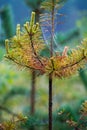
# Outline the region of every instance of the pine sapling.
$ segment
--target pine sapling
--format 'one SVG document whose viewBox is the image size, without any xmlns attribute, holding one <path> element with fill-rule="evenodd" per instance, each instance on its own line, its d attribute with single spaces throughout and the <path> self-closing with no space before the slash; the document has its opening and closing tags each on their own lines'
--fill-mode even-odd
<svg viewBox="0 0 87 130">
<path fill-rule="evenodd" d="M 63 53 L 62 51 L 62 55 L 60 52 L 53 52 L 53 48 L 54 40 L 53 42 L 54 32 L 54 14 L 55 9 L 59 6 L 56 6 L 57 2 L 59 4 L 61 3 L 57 0 L 52 0 L 50 4 L 50 0 L 47 2 L 49 3 L 43 3 L 43 7 L 45 7 L 47 4 L 47 10 L 51 9 L 51 20 L 50 18 L 51 24 L 51 30 L 50 53 L 50 57 L 41 56 L 41 51 L 45 48 L 47 47 L 40 27 L 39 23 L 35 23 L 35 12 L 32 12 L 30 22 L 26 22 L 24 25 L 23 29 L 21 31 L 20 25 L 17 25 L 16 31 L 16 35 L 14 36 L 10 39 L 5 41 L 6 46 L 6 50 L 7 54 L 5 56 L 6 59 L 8 59 L 19 66 L 23 67 L 24 68 L 31 69 L 40 72 L 40 74 L 44 74 L 48 75 L 49 79 L 49 130 L 52 130 L 52 78 L 55 77 L 62 78 L 69 77 L 77 72 L 79 69 L 84 68 L 85 65 L 87 61 L 87 39 L 85 39 L 83 40 L 81 45 L 72 50 L 71 49 L 69 54 L 68 51 L 68 47 L 65 47 Z"/>
</svg>

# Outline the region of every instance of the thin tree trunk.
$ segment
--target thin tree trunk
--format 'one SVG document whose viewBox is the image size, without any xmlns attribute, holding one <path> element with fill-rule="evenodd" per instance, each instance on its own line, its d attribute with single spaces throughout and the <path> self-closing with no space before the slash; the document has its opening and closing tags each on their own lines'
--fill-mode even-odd
<svg viewBox="0 0 87 130">
<path fill-rule="evenodd" d="M 35 112 L 35 79 L 36 75 L 35 77 L 35 72 L 36 71 L 32 70 L 32 74 L 31 77 L 32 75 L 31 83 L 32 81 L 31 85 L 32 83 L 31 92 L 31 114 L 32 116 Z"/>
<path fill-rule="evenodd" d="M 49 130 L 52 130 L 52 75 L 53 74 L 49 75 Z"/>
<path fill-rule="evenodd" d="M 36 77 L 35 79 L 36 75 L 36 73 L 33 69 L 32 72 L 31 77 L 32 75 L 31 84 L 31 98 L 30 96 L 31 100 L 30 103 L 31 101 L 30 105 L 31 104 L 30 108 L 31 106 L 30 114 L 33 116 L 35 113 L 35 95 L 36 91 L 35 87 L 36 89 L 35 85 L 36 81 L 35 82 Z M 33 125 L 30 129 L 29 127 L 29 130 L 34 130 L 35 129 Z"/>
<path fill-rule="evenodd" d="M 52 72 L 49 76 L 49 130 L 52 130 L 52 83 L 53 81 L 52 76 Z M 50 53 L 50 57 L 54 56 L 53 55 L 53 43 L 54 29 L 54 0 L 52 0 L 52 6 L 53 4 L 52 9 L 52 14 L 51 12 L 52 16 L 51 23 L 52 24 L 51 33 L 51 40 L 50 51 L 51 49 Z"/>
<path fill-rule="evenodd" d="M 34 115 L 35 113 L 35 101 L 36 87 L 36 79 L 35 81 L 36 77 L 36 73 L 33 69 L 32 71 L 32 75 L 31 73 L 32 79 L 31 78 L 32 82 L 31 88 L 32 86 L 31 91 L 31 115 Z M 34 10 L 32 10 L 36 13 L 35 22 L 39 22 L 39 15 L 40 13 L 38 9 Z M 33 126 L 29 129 L 31 130 L 35 130 L 35 127 Z"/>
</svg>

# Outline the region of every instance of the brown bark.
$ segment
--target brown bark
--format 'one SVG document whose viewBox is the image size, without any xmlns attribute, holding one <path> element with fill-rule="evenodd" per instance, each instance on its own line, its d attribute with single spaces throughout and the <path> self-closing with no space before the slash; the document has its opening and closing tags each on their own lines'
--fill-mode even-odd
<svg viewBox="0 0 87 130">
<path fill-rule="evenodd" d="M 32 81 L 31 85 L 32 83 L 31 92 L 31 114 L 32 116 L 35 112 L 35 79 L 36 75 L 35 77 L 35 72 L 36 71 L 32 70 L 32 74 L 31 77 L 32 75 L 31 83 Z"/>
<path fill-rule="evenodd" d="M 49 75 L 49 130 L 52 130 L 52 75 L 53 74 Z"/>
</svg>

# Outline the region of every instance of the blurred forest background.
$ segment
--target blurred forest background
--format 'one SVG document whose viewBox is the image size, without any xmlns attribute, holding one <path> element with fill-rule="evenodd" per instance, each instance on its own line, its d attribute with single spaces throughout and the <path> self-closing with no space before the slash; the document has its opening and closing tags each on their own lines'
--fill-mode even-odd
<svg viewBox="0 0 87 130">
<path fill-rule="evenodd" d="M 5 48 L 4 39 L 9 38 L 15 34 L 15 29 L 17 24 L 19 24 L 23 25 L 25 21 L 29 20 L 31 12 L 35 11 L 37 15 L 36 21 L 39 21 L 39 14 L 41 11 L 39 7 L 40 7 L 41 0 L 0 0 L 0 122 L 11 119 L 14 115 L 14 118 L 16 115 L 21 113 L 27 116 L 28 118 L 25 124 L 25 126 L 21 126 L 21 129 L 30 130 L 28 129 L 35 130 L 42 130 L 47 129 L 48 101 L 48 83 L 47 78 L 44 74 L 44 76 L 37 75 L 33 72 L 29 71 L 24 71 L 19 68 L 16 68 L 13 64 L 3 61 L 4 56 L 5 52 Z M 71 117 L 77 120 L 79 116 L 79 110 L 82 102 L 87 99 L 87 68 L 85 67 L 84 69 L 79 71 L 78 74 L 67 79 L 62 79 L 60 80 L 55 78 L 54 80 L 53 87 L 53 130 L 72 130 L 72 128 L 67 125 L 64 121 L 64 117 L 59 117 L 58 115 L 58 111 L 62 109 L 66 110 L 71 113 Z M 64 16 L 58 18 L 59 23 L 56 29 L 58 33 L 55 32 L 55 39 L 58 44 L 57 50 L 54 51 L 60 50 L 61 52 L 65 46 L 69 46 L 69 48 L 74 48 L 78 45 L 80 44 L 82 39 L 87 37 L 87 1 L 85 0 L 67 0 L 64 5 L 59 11 Z"/>
</svg>

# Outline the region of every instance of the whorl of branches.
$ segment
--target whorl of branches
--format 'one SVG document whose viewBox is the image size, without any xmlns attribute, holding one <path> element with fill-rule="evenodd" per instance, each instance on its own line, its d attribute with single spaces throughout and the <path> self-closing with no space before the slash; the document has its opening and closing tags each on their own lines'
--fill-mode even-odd
<svg viewBox="0 0 87 130">
<path fill-rule="evenodd" d="M 52 73 L 53 73 L 53 76 L 56 76 L 60 78 L 64 77 L 68 77 L 73 74 L 78 70 L 81 68 L 83 68 L 86 62 L 87 58 L 87 39 L 85 39 L 83 40 L 81 45 L 75 49 L 70 51 L 72 52 L 68 54 L 68 47 L 65 47 L 61 55 L 58 51 L 56 54 L 49 58 L 44 56 L 41 56 L 40 53 L 43 49 L 44 51 L 44 47 L 46 47 L 45 42 L 42 36 L 42 33 L 40 28 L 39 23 L 36 23 L 35 25 L 35 14 L 33 11 L 32 13 L 30 22 L 26 22 L 24 25 L 23 29 L 21 30 L 20 26 L 18 23 L 16 30 L 16 35 L 9 40 L 7 40 L 5 41 L 6 49 L 7 54 L 4 56 L 8 59 L 12 61 L 18 65 L 23 67 L 26 68 L 37 70 L 43 74 L 45 73 L 48 75 Z"/>
</svg>

